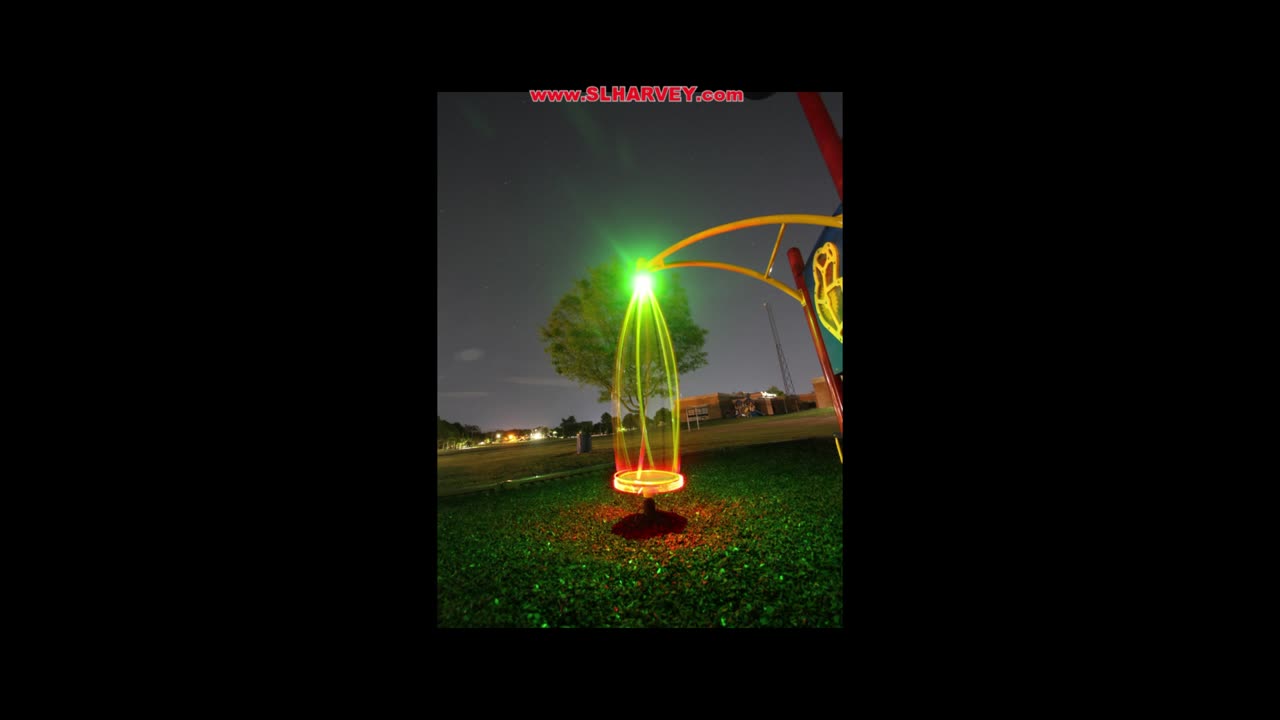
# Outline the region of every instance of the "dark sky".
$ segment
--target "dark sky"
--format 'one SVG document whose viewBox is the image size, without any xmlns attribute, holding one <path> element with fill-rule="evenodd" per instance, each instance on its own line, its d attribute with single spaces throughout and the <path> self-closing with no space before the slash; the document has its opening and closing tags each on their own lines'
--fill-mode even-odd
<svg viewBox="0 0 1280 720">
<path fill-rule="evenodd" d="M 555 426 L 567 416 L 596 421 L 611 407 L 595 401 L 598 392 L 557 376 L 537 334 L 558 300 L 588 268 L 616 257 L 650 257 L 690 234 L 737 219 L 781 213 L 833 214 L 840 201 L 795 93 L 740 103 L 532 103 L 527 93 L 438 94 L 437 298 L 438 414 L 446 420 L 479 426 L 485 430 Z M 695 322 L 707 329 L 707 366 L 680 378 L 681 396 L 784 387 L 763 302 L 772 306 L 796 392 L 807 393 L 821 373 L 799 304 L 776 289 L 744 276 L 715 269 L 690 268 L 664 271 L 681 275 Z M 677 252 L 668 260 L 714 260 L 764 271 L 779 226 L 773 225 L 720 235 Z M 822 228 L 790 225 L 774 265 L 774 277 L 793 288 L 785 249 L 796 246 L 807 256 Z M 842 137 L 842 93 L 821 94 Z"/>
</svg>

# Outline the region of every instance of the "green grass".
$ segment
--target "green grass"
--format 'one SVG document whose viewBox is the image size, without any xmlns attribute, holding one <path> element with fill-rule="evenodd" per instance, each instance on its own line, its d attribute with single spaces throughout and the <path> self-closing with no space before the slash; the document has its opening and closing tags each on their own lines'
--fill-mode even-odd
<svg viewBox="0 0 1280 720">
<path fill-rule="evenodd" d="M 843 473 L 830 438 L 701 453 L 685 461 L 686 488 L 657 497 L 658 509 L 687 518 L 685 531 L 644 540 L 629 540 L 609 532 L 615 523 L 640 509 L 641 498 L 616 492 L 608 484 L 611 472 L 602 471 L 490 495 L 440 498 L 437 514 L 438 567 L 436 571 L 439 627 L 843 627 Z"/>
<path fill-rule="evenodd" d="M 612 437 L 593 437 L 591 454 L 577 455 L 575 440 L 547 440 L 482 447 L 437 454 L 438 495 L 450 495 L 503 481 L 613 462 Z M 809 438 L 826 438 L 833 454 L 835 447 L 830 435 L 838 429 L 834 413 L 830 407 L 783 415 L 735 419 L 713 420 L 686 432 L 682 424 L 680 438 L 682 456 L 689 456 L 705 450 Z"/>
</svg>

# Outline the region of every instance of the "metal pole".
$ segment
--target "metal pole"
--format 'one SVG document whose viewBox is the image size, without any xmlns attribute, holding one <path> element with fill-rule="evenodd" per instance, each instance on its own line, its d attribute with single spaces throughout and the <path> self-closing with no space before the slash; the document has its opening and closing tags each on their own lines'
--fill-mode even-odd
<svg viewBox="0 0 1280 720">
<path fill-rule="evenodd" d="M 825 380 L 832 398 L 832 402 L 838 421 L 840 434 L 843 434 L 843 416 L 842 385 L 834 374 L 813 306 L 813 301 L 804 279 L 804 260 L 799 250 L 793 247 L 788 250 L 788 256 L 796 286 L 803 299 L 802 303 L 809 328 L 818 356 Z"/>
<path fill-rule="evenodd" d="M 786 361 L 784 352 L 782 348 L 772 310 L 768 303 L 763 303 L 767 311 L 776 348 L 784 384 L 783 388 L 784 396 L 784 412 L 790 411 L 788 404 L 788 400 L 796 395 L 793 382 Z"/>
<path fill-rule="evenodd" d="M 840 201 L 844 203 L 843 192 L 843 175 L 842 168 L 843 150 L 842 141 L 836 130 L 833 122 L 819 94 L 815 92 L 798 92 L 798 97 L 835 185 Z"/>
</svg>

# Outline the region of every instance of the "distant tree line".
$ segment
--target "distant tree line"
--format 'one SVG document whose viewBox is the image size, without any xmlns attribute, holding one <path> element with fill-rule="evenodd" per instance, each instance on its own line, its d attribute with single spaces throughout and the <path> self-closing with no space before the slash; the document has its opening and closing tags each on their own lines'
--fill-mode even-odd
<svg viewBox="0 0 1280 720">
<path fill-rule="evenodd" d="M 545 426 L 482 431 L 478 426 L 446 421 L 437 415 L 437 450 L 450 450 L 492 442 L 506 442 L 512 439 L 528 439 L 538 433 L 544 438 L 552 436 L 553 432 L 561 438 L 573 438 L 581 431 L 594 435 L 611 435 L 615 428 L 615 418 L 605 411 L 598 422 L 580 421 L 574 416 L 562 418 L 559 425 L 553 428 Z M 671 423 L 671 411 L 661 407 L 649 421 L 659 424 Z M 630 412 L 621 421 L 621 426 L 629 430 L 639 428 L 638 415 Z"/>
<path fill-rule="evenodd" d="M 560 438 L 576 436 L 579 432 L 595 435 L 605 435 L 613 433 L 613 419 L 609 412 L 603 413 L 599 422 L 585 421 L 579 421 L 572 415 L 567 418 L 563 418 L 556 430 Z"/>
<path fill-rule="evenodd" d="M 437 440 L 438 450 L 446 450 L 477 443 L 486 436 L 477 425 L 465 425 L 455 422 L 448 422 L 437 415 Z"/>
</svg>

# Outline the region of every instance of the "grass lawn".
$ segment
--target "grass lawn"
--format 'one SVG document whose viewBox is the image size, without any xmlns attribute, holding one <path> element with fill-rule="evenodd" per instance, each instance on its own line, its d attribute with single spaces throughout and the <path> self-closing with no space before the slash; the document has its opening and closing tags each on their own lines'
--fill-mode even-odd
<svg viewBox="0 0 1280 720">
<path fill-rule="evenodd" d="M 439 627 L 802 627 L 843 627 L 843 472 L 828 430 L 826 437 L 691 455 L 684 463 L 687 487 L 657 497 L 658 510 L 677 514 L 688 521 L 682 532 L 632 541 L 610 531 L 615 524 L 640 510 L 641 498 L 612 490 L 610 469 L 492 494 L 440 498 L 437 511 L 437 622 Z"/>
<path fill-rule="evenodd" d="M 502 481 L 613 462 L 612 437 L 592 437 L 592 453 L 577 456 L 575 439 L 547 440 L 489 446 L 439 453 L 437 459 L 437 475 L 438 495 L 449 495 Z M 822 408 L 790 414 L 740 419 L 713 420 L 686 432 L 682 424 L 680 439 L 682 457 L 708 449 L 733 447 L 816 437 L 826 438 L 831 454 L 835 455 L 835 446 L 831 436 L 838 428 L 832 408 Z"/>
</svg>

